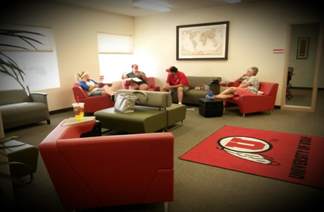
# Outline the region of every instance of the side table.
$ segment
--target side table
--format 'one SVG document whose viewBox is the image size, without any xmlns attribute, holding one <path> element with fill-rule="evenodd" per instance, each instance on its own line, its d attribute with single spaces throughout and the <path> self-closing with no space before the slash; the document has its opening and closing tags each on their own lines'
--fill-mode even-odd
<svg viewBox="0 0 324 212">
<path fill-rule="evenodd" d="M 204 116 L 205 117 L 221 117 L 223 114 L 223 101 L 221 100 L 213 100 L 205 98 L 201 98 L 199 101 L 199 111 L 200 115 Z"/>
</svg>

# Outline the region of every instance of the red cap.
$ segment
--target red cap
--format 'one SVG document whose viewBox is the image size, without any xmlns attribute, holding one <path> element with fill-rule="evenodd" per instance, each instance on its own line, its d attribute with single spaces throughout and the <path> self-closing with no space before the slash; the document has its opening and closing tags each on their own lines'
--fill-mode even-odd
<svg viewBox="0 0 324 212">
<path fill-rule="evenodd" d="M 173 67 L 174 66 L 170 66 L 167 70 L 166 68 L 166 72 L 170 72 Z"/>
</svg>

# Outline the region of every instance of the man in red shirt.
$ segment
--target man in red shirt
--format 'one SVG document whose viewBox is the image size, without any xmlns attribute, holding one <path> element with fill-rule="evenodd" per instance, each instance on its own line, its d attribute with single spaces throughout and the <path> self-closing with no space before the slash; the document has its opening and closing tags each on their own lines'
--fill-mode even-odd
<svg viewBox="0 0 324 212">
<path fill-rule="evenodd" d="M 189 90 L 190 86 L 190 85 L 185 74 L 182 72 L 178 71 L 178 70 L 176 67 L 172 66 L 165 71 L 169 73 L 167 77 L 166 84 L 163 88 L 162 91 L 167 91 L 171 90 L 171 94 L 174 94 L 172 93 L 177 92 L 178 96 L 178 104 L 182 104 L 183 94 L 185 91 Z"/>
</svg>

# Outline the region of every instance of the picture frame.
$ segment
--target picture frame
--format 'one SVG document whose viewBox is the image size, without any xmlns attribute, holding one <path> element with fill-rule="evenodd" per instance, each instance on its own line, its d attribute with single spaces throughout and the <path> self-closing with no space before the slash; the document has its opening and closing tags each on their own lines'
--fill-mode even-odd
<svg viewBox="0 0 324 212">
<path fill-rule="evenodd" d="M 176 59 L 179 60 L 228 60 L 228 48 L 229 26 L 229 21 L 224 21 L 222 22 L 218 22 L 206 23 L 187 25 L 182 25 L 176 26 Z"/>
<path fill-rule="evenodd" d="M 298 39 L 297 50 L 297 54 L 296 58 L 299 59 L 307 59 L 308 57 L 309 42 L 310 38 L 308 37 L 299 37 Z"/>
</svg>

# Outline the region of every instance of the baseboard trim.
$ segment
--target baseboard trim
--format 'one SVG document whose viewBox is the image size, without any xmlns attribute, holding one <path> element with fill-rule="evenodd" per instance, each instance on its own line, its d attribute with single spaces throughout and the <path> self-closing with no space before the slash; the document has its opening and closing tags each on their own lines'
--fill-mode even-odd
<svg viewBox="0 0 324 212">
<path fill-rule="evenodd" d="M 57 110 L 51 111 L 48 113 L 51 115 L 55 114 L 69 111 L 73 111 L 73 107 L 68 107 L 70 108 L 65 108 Z"/>
</svg>

